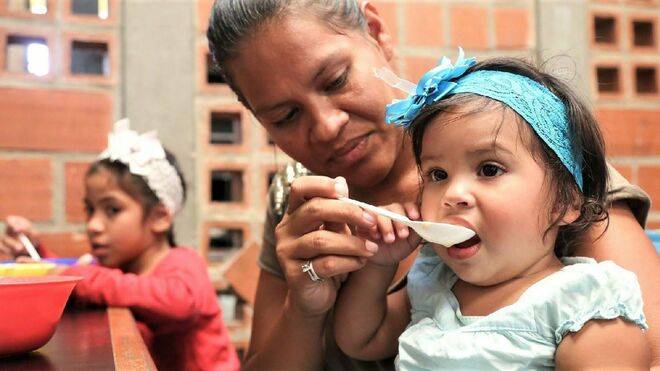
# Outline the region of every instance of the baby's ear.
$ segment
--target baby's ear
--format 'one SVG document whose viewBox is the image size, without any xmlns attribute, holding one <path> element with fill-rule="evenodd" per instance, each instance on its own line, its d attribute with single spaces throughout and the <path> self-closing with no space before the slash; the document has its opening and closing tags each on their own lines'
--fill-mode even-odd
<svg viewBox="0 0 660 371">
<path fill-rule="evenodd" d="M 568 209 L 567 210 L 565 214 L 560 220 L 559 222 L 559 226 L 569 225 L 577 220 L 581 214 L 579 206 L 574 205 L 574 206 Z"/>
<path fill-rule="evenodd" d="M 163 203 L 159 203 L 152 209 L 149 217 L 149 221 L 151 229 L 154 233 L 163 233 L 167 232 L 170 228 L 173 222 L 174 217 L 167 207 Z"/>
</svg>

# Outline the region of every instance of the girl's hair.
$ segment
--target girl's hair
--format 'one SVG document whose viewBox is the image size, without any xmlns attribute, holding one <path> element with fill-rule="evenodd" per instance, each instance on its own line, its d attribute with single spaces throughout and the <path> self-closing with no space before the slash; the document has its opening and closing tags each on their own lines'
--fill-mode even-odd
<svg viewBox="0 0 660 371">
<path fill-rule="evenodd" d="M 555 254 L 560 257 L 572 255 L 584 237 L 584 233 L 593 223 L 606 220 L 608 216 L 605 208 L 608 174 L 603 141 L 597 122 L 588 108 L 565 83 L 522 60 L 513 58 L 495 58 L 475 64 L 465 74 L 481 70 L 503 71 L 524 76 L 539 83 L 547 88 L 562 101 L 566 109 L 571 134 L 572 146 L 577 152 L 575 158 L 582 158 L 583 192 L 579 190 L 573 177 L 553 151 L 536 135 L 528 124 L 520 125 L 525 129 L 520 133 L 529 133 L 522 136 L 526 146 L 534 158 L 546 168 L 546 177 L 552 191 L 550 215 L 557 213 L 546 233 L 552 228 L 558 225 L 569 210 L 579 205 L 580 215 L 574 222 L 560 227 L 555 246 Z M 433 118 L 445 113 L 463 117 L 498 107 L 507 109 L 516 114 L 520 122 L 525 122 L 516 112 L 500 102 L 474 94 L 456 94 L 424 108 L 411 124 L 409 128 L 416 160 L 419 166 L 424 132 Z"/>
<path fill-rule="evenodd" d="M 287 15 L 296 14 L 310 14 L 316 16 L 319 22 L 338 30 L 365 30 L 366 22 L 359 3 L 355 0 L 216 0 L 211 11 L 207 36 L 211 53 L 220 72 L 225 80 L 236 94 L 241 102 L 246 103 L 239 89 L 233 82 L 227 67 L 227 63 L 238 56 L 238 50 L 242 41 L 259 32 L 266 23 L 274 19 L 280 19 Z"/>
<path fill-rule="evenodd" d="M 146 219 L 155 206 L 161 202 L 153 191 L 148 185 L 144 178 L 138 175 L 132 174 L 129 170 L 128 166 L 121 162 L 108 159 L 103 159 L 92 163 L 86 174 L 87 178 L 102 169 L 109 171 L 116 179 L 119 188 L 141 204 L 144 213 L 143 218 Z M 174 167 L 181 181 L 184 202 L 186 198 L 186 183 L 179 165 L 174 155 L 165 148 L 166 160 Z M 169 243 L 172 247 L 176 246 L 174 236 L 173 223 L 167 232 L 167 238 Z"/>
</svg>

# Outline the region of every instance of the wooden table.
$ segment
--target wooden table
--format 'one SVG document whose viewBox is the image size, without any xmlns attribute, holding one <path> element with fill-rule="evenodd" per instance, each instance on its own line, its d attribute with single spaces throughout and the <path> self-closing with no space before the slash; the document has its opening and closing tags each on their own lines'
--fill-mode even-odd
<svg viewBox="0 0 660 371">
<path fill-rule="evenodd" d="M 131 312 L 125 308 L 109 308 L 92 310 L 65 310 L 54 335 L 47 344 L 37 350 L 27 354 L 10 358 L 0 359 L 0 370 L 4 371 L 59 370 L 73 371 L 134 370 L 138 371 L 157 370 L 137 328 Z"/>
</svg>

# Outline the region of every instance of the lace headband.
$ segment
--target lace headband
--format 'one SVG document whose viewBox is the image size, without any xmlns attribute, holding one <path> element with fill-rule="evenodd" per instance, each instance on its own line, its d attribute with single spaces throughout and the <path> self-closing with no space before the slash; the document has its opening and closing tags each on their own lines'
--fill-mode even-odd
<svg viewBox="0 0 660 371">
<path fill-rule="evenodd" d="M 108 136 L 108 147 L 99 155 L 98 160 L 107 159 L 123 163 L 127 166 L 131 174 L 141 176 L 160 201 L 165 205 L 174 216 L 181 209 L 183 201 L 183 186 L 176 170 L 167 160 L 164 148 L 157 138 L 155 130 L 139 135 L 136 131 L 130 130 L 128 118 L 115 122 L 112 132 Z"/>
<path fill-rule="evenodd" d="M 376 76 L 386 81 L 390 85 L 406 92 L 410 95 L 404 100 L 396 100 L 387 106 L 385 121 L 407 129 L 423 107 L 432 104 L 452 95 L 463 93 L 475 94 L 493 99 L 505 104 L 519 114 L 532 128 L 541 139 L 558 157 L 566 168 L 572 175 L 581 191 L 583 187 L 581 158 L 575 156 L 572 146 L 571 136 L 565 107 L 561 100 L 544 86 L 526 77 L 508 72 L 484 70 L 472 72 L 463 76 L 468 68 L 476 63 L 475 58 L 464 59 L 463 50 L 459 48 L 459 56 L 454 66 L 448 58 L 443 57 L 437 66 L 426 73 L 416 85 L 398 77 L 391 71 L 385 68 L 374 69 Z"/>
</svg>

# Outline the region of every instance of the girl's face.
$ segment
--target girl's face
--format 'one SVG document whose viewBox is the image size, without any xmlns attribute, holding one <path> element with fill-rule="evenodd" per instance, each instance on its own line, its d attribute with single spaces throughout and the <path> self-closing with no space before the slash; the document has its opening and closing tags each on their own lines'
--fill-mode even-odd
<svg viewBox="0 0 660 371">
<path fill-rule="evenodd" d="M 142 266 L 141 262 L 156 243 L 157 239 L 151 228 L 151 218 L 145 218 L 142 205 L 119 187 L 115 176 L 105 169 L 101 168 L 88 176 L 85 181 L 85 203 L 87 215 L 86 228 L 93 254 L 101 265 L 114 268 L 119 268 L 125 271 L 133 271 L 135 267 Z"/>
<path fill-rule="evenodd" d="M 242 42 L 237 59 L 230 61 L 228 69 L 233 80 L 244 96 L 247 104 L 278 146 L 292 158 L 302 163 L 314 173 L 333 177 L 341 175 L 353 186 L 366 187 L 377 184 L 390 173 L 401 150 L 403 135 L 402 130 L 384 123 L 384 108 L 395 96 L 393 91 L 382 81 L 374 76 L 373 67 L 388 66 L 390 55 L 389 35 L 374 31 L 372 36 L 349 30 L 340 33 L 313 17 L 296 15 L 270 21 L 257 33 Z M 378 17 L 372 22 L 381 22 Z"/>
<path fill-rule="evenodd" d="M 462 117 L 451 114 L 442 114 L 433 119 L 427 128 L 422 141 L 421 165 L 424 178 L 424 187 L 422 193 L 421 212 L 424 220 L 444 222 L 466 226 L 477 233 L 475 238 L 450 248 L 438 245 L 434 246 L 436 252 L 463 281 L 482 286 L 492 285 L 516 278 L 532 275 L 559 263 L 553 251 L 557 227 L 542 238 L 550 222 L 550 187 L 545 184 L 545 169 L 536 162 L 521 139 L 530 133 L 519 132 L 521 125 L 527 125 L 510 110 L 491 109 Z"/>
</svg>

